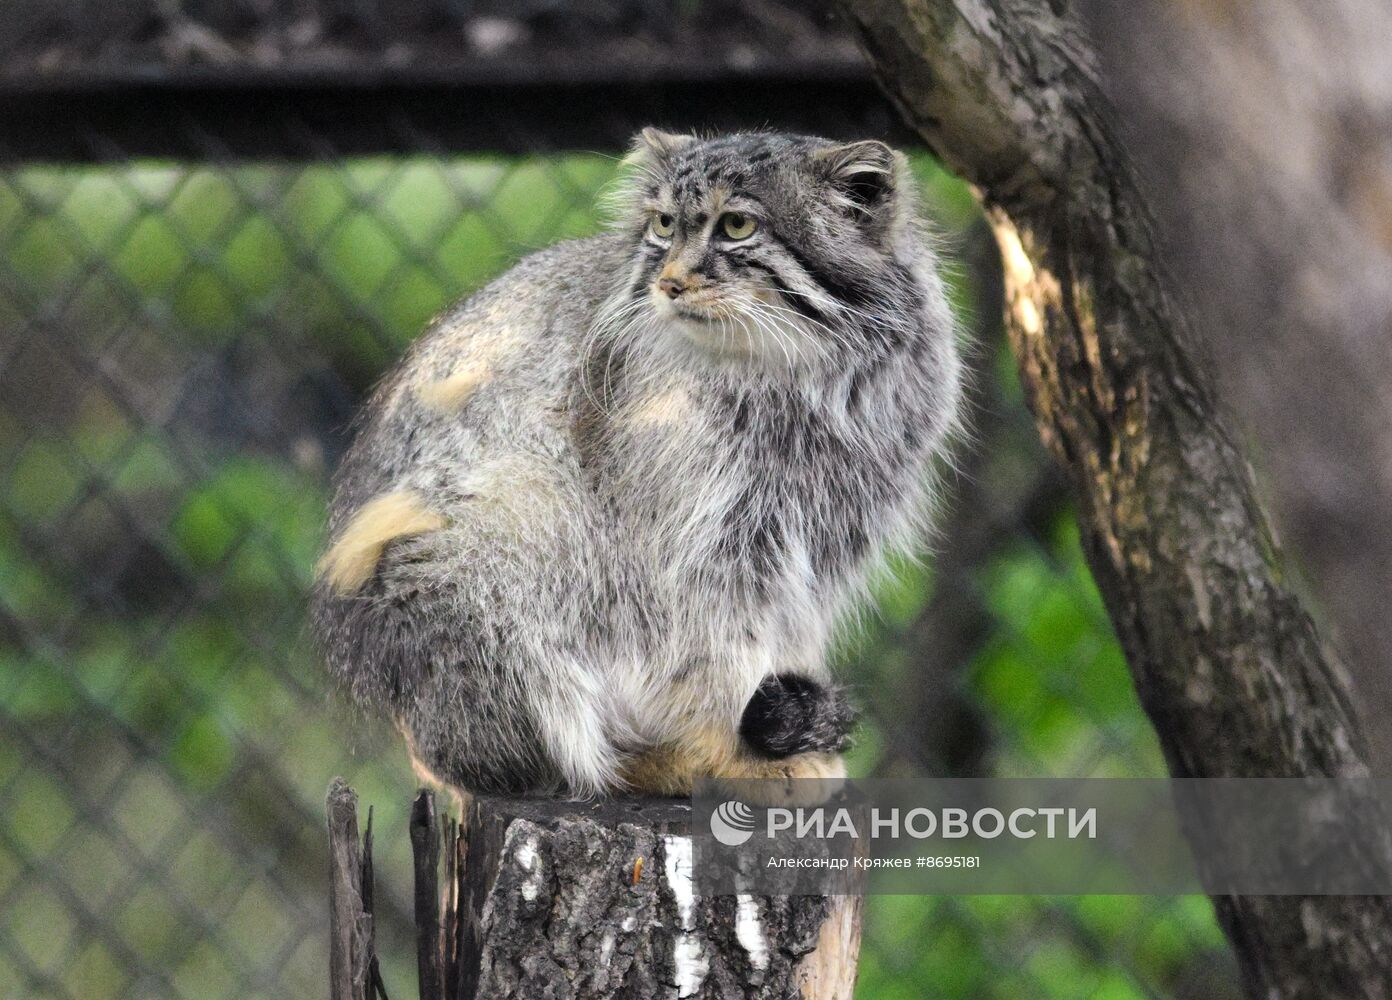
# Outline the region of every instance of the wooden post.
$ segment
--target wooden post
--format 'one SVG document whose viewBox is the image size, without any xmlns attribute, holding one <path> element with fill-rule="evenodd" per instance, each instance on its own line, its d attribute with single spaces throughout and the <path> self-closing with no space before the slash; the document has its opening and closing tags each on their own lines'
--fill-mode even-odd
<svg viewBox="0 0 1392 1000">
<path fill-rule="evenodd" d="M 440 909 L 442 903 L 438 887 L 440 857 L 441 829 L 437 820 L 433 795 L 423 789 L 414 801 L 410 817 L 410 829 L 414 866 L 414 916 L 416 927 L 419 992 L 421 1000 L 444 1000 L 443 956 L 444 944 L 441 935 Z"/>
<path fill-rule="evenodd" d="M 370 812 L 366 833 L 361 843 L 358 834 L 356 793 L 339 777 L 331 783 L 327 798 L 327 816 L 330 852 L 330 1000 L 371 1000 L 379 996 L 386 1000 L 376 959 L 372 908 L 373 902 L 372 833 Z"/>
<path fill-rule="evenodd" d="M 585 804 L 542 799 L 474 798 L 460 823 L 437 815 L 432 793 L 422 790 L 412 807 L 410 830 L 414 858 L 417 959 L 421 1000 L 664 998 L 850 1000 L 855 979 L 861 924 L 861 897 L 698 897 L 692 890 L 689 807 L 676 800 L 620 799 Z M 366 943 L 361 968 L 376 968 L 370 950 L 371 926 L 351 942 L 342 935 L 351 914 L 351 879 L 341 879 L 338 855 L 345 852 L 345 871 L 363 870 L 343 848 L 346 833 L 334 850 L 333 997 L 371 1000 L 366 992 L 339 994 L 337 982 L 358 967 L 336 957 Z M 337 781 L 330 792 L 330 830 L 350 828 L 335 812 L 357 804 L 351 790 Z M 339 894 L 348 902 L 350 912 L 338 917 Z"/>
</svg>

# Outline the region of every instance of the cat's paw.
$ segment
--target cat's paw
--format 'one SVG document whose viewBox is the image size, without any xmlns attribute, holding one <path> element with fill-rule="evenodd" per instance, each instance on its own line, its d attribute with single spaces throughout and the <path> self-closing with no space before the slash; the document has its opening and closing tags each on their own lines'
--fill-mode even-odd
<svg viewBox="0 0 1392 1000">
<path fill-rule="evenodd" d="M 763 757 L 775 760 L 808 753 L 837 754 L 847 749 L 857 713 L 841 688 L 820 683 L 804 675 L 785 673 L 766 678 L 747 704 L 739 724 L 739 734 L 750 750 Z"/>
<path fill-rule="evenodd" d="M 763 761 L 751 766 L 738 786 L 738 793 L 741 798 L 759 806 L 794 808 L 822 805 L 842 790 L 846 776 L 844 761 L 838 754 L 810 751 L 774 761 Z"/>
</svg>

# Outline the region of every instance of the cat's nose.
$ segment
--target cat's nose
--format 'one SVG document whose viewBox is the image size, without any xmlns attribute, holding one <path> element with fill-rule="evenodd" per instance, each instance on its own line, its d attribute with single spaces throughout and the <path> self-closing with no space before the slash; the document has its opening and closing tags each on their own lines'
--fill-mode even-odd
<svg viewBox="0 0 1392 1000">
<path fill-rule="evenodd" d="M 686 289 L 685 283 L 680 279 L 673 277 L 667 276 L 659 279 L 657 284 L 660 291 L 666 294 L 669 298 L 674 299 L 678 298 Z"/>
</svg>

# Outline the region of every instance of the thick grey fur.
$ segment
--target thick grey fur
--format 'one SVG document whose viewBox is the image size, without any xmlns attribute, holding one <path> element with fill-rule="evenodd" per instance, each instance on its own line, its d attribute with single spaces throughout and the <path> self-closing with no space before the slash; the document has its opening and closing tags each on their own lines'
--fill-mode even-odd
<svg viewBox="0 0 1392 1000">
<path fill-rule="evenodd" d="M 759 133 L 699 140 L 646 131 L 636 142 L 614 227 L 599 237 L 560 244 L 533 255 L 436 321 L 374 394 L 339 472 L 329 525 L 331 542 L 363 504 L 384 493 L 409 489 L 448 521 L 444 529 L 391 542 L 367 583 L 348 595 L 317 587 L 312 619 L 330 669 L 363 702 L 388 709 L 404 726 L 427 764 L 452 782 L 476 791 L 610 792 L 626 755 L 680 737 L 696 724 L 736 731 L 747 703 L 766 677 L 794 673 L 825 682 L 829 639 L 889 549 L 918 544 L 934 493 L 934 471 L 956 424 L 961 378 L 956 339 L 934 252 L 920 225 L 905 160 L 878 142 L 839 145 L 815 138 Z M 489 358 L 488 377 L 457 411 L 426 404 L 421 389 L 480 352 Z M 667 264 L 704 289 L 671 300 L 654 286 Z M 727 239 L 720 215 L 736 209 L 759 226 L 748 240 Z M 653 227 L 659 214 L 676 230 L 665 239 Z"/>
</svg>

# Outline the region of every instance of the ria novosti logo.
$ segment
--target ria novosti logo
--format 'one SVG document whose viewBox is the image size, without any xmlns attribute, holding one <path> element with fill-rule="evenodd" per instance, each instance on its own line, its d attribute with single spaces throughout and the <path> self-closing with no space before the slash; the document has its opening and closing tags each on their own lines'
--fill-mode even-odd
<svg viewBox="0 0 1392 1000">
<path fill-rule="evenodd" d="M 981 840 L 1008 839 L 1097 839 L 1097 809 L 1055 806 L 1006 810 L 988 807 L 971 810 L 960 807 L 872 808 L 858 811 L 843 807 L 820 806 L 795 808 L 773 807 L 764 810 L 763 835 L 771 841 L 781 838 L 822 841 L 840 838 L 879 840 L 977 839 Z M 761 827 L 752 809 L 740 800 L 725 800 L 710 813 L 710 827 L 715 840 L 726 847 L 738 847 L 748 842 Z"/>
<path fill-rule="evenodd" d="M 710 818 L 711 832 L 718 842 L 729 847 L 737 847 L 748 841 L 753 835 L 755 824 L 753 811 L 744 803 L 734 800 L 730 800 L 723 803 L 712 811 Z"/>
</svg>

